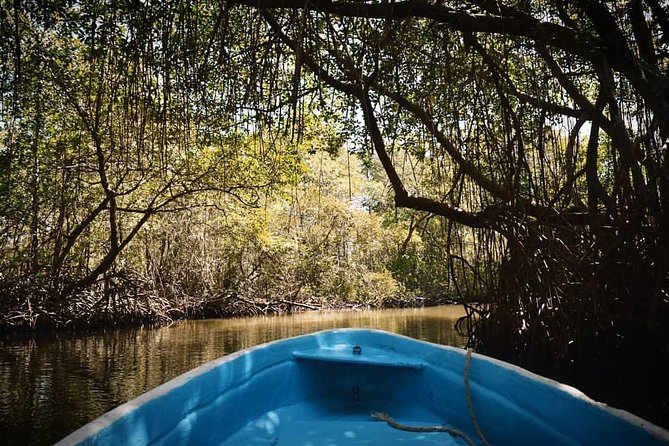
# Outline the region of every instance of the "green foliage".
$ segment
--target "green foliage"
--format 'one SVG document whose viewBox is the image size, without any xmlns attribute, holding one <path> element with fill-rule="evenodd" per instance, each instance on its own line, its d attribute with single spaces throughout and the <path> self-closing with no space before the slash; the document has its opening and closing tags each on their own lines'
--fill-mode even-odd
<svg viewBox="0 0 669 446">
<path fill-rule="evenodd" d="M 298 158 L 295 146 L 285 141 L 267 143 L 264 130 L 246 126 L 249 116 L 242 112 L 249 102 L 230 106 L 250 92 L 247 79 L 239 80 L 233 62 L 227 70 L 212 70 L 211 38 L 225 37 L 233 42 L 224 55 L 236 61 L 256 45 L 260 35 L 248 35 L 244 13 L 230 13 L 229 26 L 221 27 L 219 10 L 203 5 L 202 9 L 183 3 L 144 2 L 140 4 L 104 3 L 72 3 L 45 7 L 16 3 L 2 6 L 3 60 L 0 117 L 0 226 L 0 280 L 8 292 L 1 304 L 11 317 L 3 323 L 21 323 L 24 318 L 33 324 L 38 313 L 49 323 L 65 323 L 74 314 L 87 318 L 85 309 L 98 310 L 128 298 L 131 307 L 137 299 L 123 296 L 109 297 L 133 281 L 147 294 L 162 297 L 149 273 L 154 266 L 147 240 L 154 240 L 166 249 L 160 269 L 170 284 L 197 294 L 207 287 L 186 268 L 182 270 L 168 259 L 179 259 L 203 266 L 206 256 L 188 258 L 185 251 L 193 241 L 189 230 L 198 226 L 201 210 L 235 211 L 234 202 L 253 207 L 291 181 Z M 137 250 L 138 233 L 144 238 L 146 253 Z M 173 231 L 168 234 L 156 229 L 157 221 Z M 163 302 L 157 308 L 170 309 L 171 302 Z M 86 295 L 102 295 L 88 303 Z"/>
</svg>

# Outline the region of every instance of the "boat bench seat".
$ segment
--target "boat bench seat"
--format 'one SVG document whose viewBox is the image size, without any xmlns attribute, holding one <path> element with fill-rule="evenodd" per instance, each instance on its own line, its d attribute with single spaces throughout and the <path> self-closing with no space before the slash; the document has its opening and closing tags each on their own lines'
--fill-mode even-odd
<svg viewBox="0 0 669 446">
<path fill-rule="evenodd" d="M 367 365 L 415 369 L 421 369 L 425 366 L 424 362 L 398 353 L 389 348 L 385 349 L 365 347 L 364 349 L 357 346 L 350 346 L 323 347 L 306 350 L 294 351 L 293 356 L 299 360 L 305 360 Z"/>
</svg>

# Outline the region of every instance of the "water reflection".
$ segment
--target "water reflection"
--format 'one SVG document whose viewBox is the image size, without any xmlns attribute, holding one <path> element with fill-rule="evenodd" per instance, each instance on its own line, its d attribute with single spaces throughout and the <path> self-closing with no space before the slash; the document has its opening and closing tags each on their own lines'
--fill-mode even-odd
<svg viewBox="0 0 669 446">
<path fill-rule="evenodd" d="M 458 305 L 423 309 L 381 310 L 341 312 L 319 312 L 247 319 L 184 321 L 168 327 L 113 330 L 91 334 L 71 334 L 32 339 L 0 338 L 0 442 L 5 445 L 38 445 L 51 444 L 92 419 L 128 400 L 199 365 L 226 354 L 264 342 L 330 328 L 347 327 L 365 327 L 378 328 L 437 343 L 461 346 L 465 340 L 454 330 L 454 322 L 465 313 Z"/>
</svg>

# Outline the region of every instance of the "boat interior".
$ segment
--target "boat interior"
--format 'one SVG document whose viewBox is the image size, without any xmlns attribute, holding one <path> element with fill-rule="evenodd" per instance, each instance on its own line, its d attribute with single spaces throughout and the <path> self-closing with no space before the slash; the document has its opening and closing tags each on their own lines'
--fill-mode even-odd
<svg viewBox="0 0 669 446">
<path fill-rule="evenodd" d="M 133 438 L 133 444 L 153 444 L 329 446 L 342 445 L 438 445 L 507 444 L 526 445 L 625 444 L 667 444 L 649 433 L 636 417 L 610 409 L 590 400 L 577 390 L 504 363 L 478 355 L 467 355 L 463 349 L 439 346 L 379 331 L 346 329 L 326 331 L 256 347 L 206 364 L 109 413 L 87 429 L 95 444 L 116 444 L 119 438 Z M 380 413 L 389 419 L 376 417 Z"/>
</svg>

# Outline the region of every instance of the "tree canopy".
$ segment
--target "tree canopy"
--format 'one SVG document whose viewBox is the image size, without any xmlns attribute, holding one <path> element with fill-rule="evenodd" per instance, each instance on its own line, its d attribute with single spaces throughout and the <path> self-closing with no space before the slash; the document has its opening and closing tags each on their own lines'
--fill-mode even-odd
<svg viewBox="0 0 669 446">
<path fill-rule="evenodd" d="M 472 273 L 467 289 L 483 288 L 484 305 L 471 307 L 472 341 L 487 352 L 550 369 L 580 357 L 567 375 L 581 375 L 584 369 L 605 371 L 618 366 L 619 357 L 636 358 L 659 354 L 655 373 L 668 370 L 669 274 L 669 157 L 669 26 L 667 6 L 655 1 L 498 2 L 480 1 L 446 2 L 240 1 L 234 3 L 252 8 L 292 70 L 291 100 L 295 101 L 315 83 L 341 99 L 355 115 L 383 167 L 393 191 L 396 205 L 441 216 L 468 234 L 457 241 L 445 237 L 451 264 L 461 261 Z M 398 169 L 398 153 L 409 152 L 431 168 L 430 184 L 415 184 Z M 473 247 L 463 258 L 463 242 L 470 241 Z M 495 264 L 495 274 L 483 276 Z M 487 259 L 473 266 L 472 259 Z"/>
</svg>

